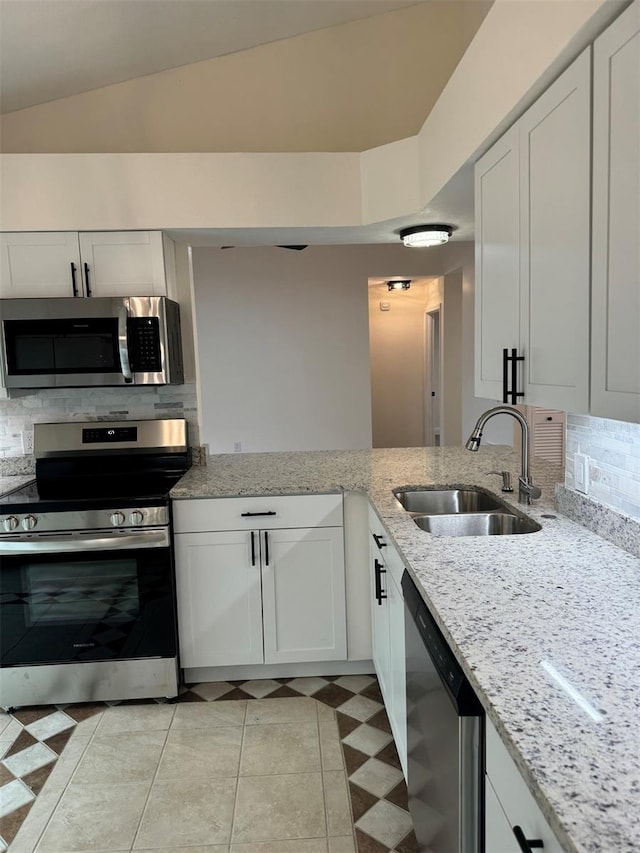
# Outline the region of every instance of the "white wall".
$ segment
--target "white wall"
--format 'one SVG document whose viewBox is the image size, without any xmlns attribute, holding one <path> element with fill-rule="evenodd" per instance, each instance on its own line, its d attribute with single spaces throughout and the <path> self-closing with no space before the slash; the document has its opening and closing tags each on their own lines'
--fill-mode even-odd
<svg viewBox="0 0 640 853">
<path fill-rule="evenodd" d="M 213 453 L 233 452 L 236 441 L 241 443 L 242 452 L 365 448 L 371 446 L 371 429 L 368 348 L 366 251 L 359 247 L 310 247 L 301 252 L 271 247 L 226 249 L 193 249 L 195 308 L 199 368 L 201 437 Z"/>
</svg>

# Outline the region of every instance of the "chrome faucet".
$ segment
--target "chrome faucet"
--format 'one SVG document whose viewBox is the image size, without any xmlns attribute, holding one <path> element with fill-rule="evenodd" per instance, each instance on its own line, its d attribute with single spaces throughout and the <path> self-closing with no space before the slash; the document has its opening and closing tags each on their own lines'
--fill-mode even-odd
<svg viewBox="0 0 640 853">
<path fill-rule="evenodd" d="M 486 411 L 479 418 L 465 446 L 467 450 L 477 451 L 480 445 L 484 427 L 488 420 L 499 414 L 508 414 L 517 420 L 521 427 L 521 474 L 519 478 L 519 502 L 529 504 L 531 500 L 541 497 L 541 490 L 533 484 L 529 473 L 530 451 L 528 423 L 524 417 L 517 409 L 506 406 L 497 406 Z"/>
</svg>

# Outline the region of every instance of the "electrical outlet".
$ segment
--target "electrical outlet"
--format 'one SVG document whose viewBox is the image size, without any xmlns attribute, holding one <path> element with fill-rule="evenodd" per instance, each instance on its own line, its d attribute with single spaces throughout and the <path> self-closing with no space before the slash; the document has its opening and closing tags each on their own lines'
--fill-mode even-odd
<svg viewBox="0 0 640 853">
<path fill-rule="evenodd" d="M 574 477 L 575 489 L 588 495 L 589 485 L 589 457 L 585 454 L 576 453 L 574 457 Z"/>
<path fill-rule="evenodd" d="M 29 455 L 33 454 L 34 450 L 33 439 L 34 434 L 33 430 L 23 430 L 21 433 L 22 448 L 25 455 Z"/>
<path fill-rule="evenodd" d="M 242 445 L 241 441 L 237 441 L 235 442 L 234 443 L 234 453 L 240 453 L 242 450 Z"/>
</svg>

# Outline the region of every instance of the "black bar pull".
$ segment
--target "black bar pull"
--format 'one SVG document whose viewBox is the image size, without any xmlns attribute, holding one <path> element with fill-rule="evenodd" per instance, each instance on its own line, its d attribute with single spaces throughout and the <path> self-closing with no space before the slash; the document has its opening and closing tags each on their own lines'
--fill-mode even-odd
<svg viewBox="0 0 640 853">
<path fill-rule="evenodd" d="M 386 569 L 384 568 L 384 564 L 375 559 L 374 560 L 374 571 L 375 591 L 375 595 L 378 605 L 382 605 L 382 600 L 388 597 L 382 588 L 382 574 L 386 573 Z"/>
<path fill-rule="evenodd" d="M 524 397 L 524 392 L 518 391 L 517 370 L 517 364 L 524 361 L 524 356 L 517 356 L 517 351 L 515 348 L 511 350 L 511 382 L 512 386 L 511 391 L 511 404 L 516 405 L 519 398 Z"/>
<path fill-rule="evenodd" d="M 241 513 L 241 517 L 247 517 L 268 516 L 274 516 L 277 514 L 276 511 L 265 511 L 263 512 L 245 512 Z"/>
<path fill-rule="evenodd" d="M 72 261 L 70 265 L 71 269 L 72 289 L 73 296 L 76 297 L 78 296 L 77 284 L 76 279 L 76 266 Z"/>
<path fill-rule="evenodd" d="M 255 542 L 255 532 L 251 531 L 250 535 L 251 547 L 251 565 L 254 566 L 256 565 Z"/>
<path fill-rule="evenodd" d="M 534 849 L 544 849 L 544 844 L 541 839 L 527 839 L 522 829 L 519 825 L 515 825 L 512 829 L 519 846 L 522 853 L 530 853 Z"/>
<path fill-rule="evenodd" d="M 508 353 L 508 349 L 504 347 L 503 352 L 503 392 L 502 403 L 507 405 L 509 392 L 508 389 L 508 364 L 509 360 Z"/>
<path fill-rule="evenodd" d="M 87 297 L 92 296 L 91 291 L 89 273 L 89 265 L 85 261 L 84 266 L 85 277 L 86 293 Z"/>
<path fill-rule="evenodd" d="M 266 531 L 264 532 L 265 548 L 265 566 L 269 566 L 269 549 L 268 532 Z"/>
<path fill-rule="evenodd" d="M 510 356 L 508 348 L 503 348 L 503 395 L 502 400 L 503 404 L 517 405 L 518 399 L 525 396 L 523 391 L 518 391 L 518 385 L 517 368 L 518 362 L 524 362 L 524 356 L 518 356 L 517 349 L 512 348 Z M 509 364 L 511 367 L 511 387 L 509 390 Z"/>
<path fill-rule="evenodd" d="M 374 533 L 375 534 L 372 534 L 375 542 L 378 548 L 381 549 L 384 547 L 386 547 L 386 543 L 383 541 L 383 537 L 378 535 Z"/>
</svg>

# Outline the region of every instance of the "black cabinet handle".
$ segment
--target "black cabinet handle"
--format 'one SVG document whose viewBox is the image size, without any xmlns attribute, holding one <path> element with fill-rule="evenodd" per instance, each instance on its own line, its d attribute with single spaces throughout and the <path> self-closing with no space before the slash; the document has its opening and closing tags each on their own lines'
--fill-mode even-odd
<svg viewBox="0 0 640 853">
<path fill-rule="evenodd" d="M 250 538 L 251 544 L 251 565 L 254 566 L 256 565 L 255 552 L 255 532 L 251 531 L 250 535 L 251 539 Z"/>
<path fill-rule="evenodd" d="M 70 265 L 71 269 L 72 289 L 73 296 L 76 297 L 78 296 L 77 284 L 76 279 L 76 266 L 72 261 Z"/>
<path fill-rule="evenodd" d="M 269 566 L 269 549 L 268 532 L 264 531 L 265 551 L 265 566 Z"/>
<path fill-rule="evenodd" d="M 241 517 L 247 517 L 268 516 L 274 516 L 277 514 L 276 511 L 266 511 L 264 512 L 245 512 L 241 513 Z"/>
<path fill-rule="evenodd" d="M 519 825 L 515 825 L 512 829 L 519 846 L 522 853 L 531 853 L 532 850 L 537 849 L 544 849 L 544 844 L 541 839 L 527 839 L 522 829 Z"/>
<path fill-rule="evenodd" d="M 524 391 L 518 391 L 517 372 L 517 366 L 518 362 L 524 362 L 524 356 L 518 356 L 517 349 L 512 348 L 510 356 L 508 349 L 504 347 L 503 352 L 503 404 L 517 405 L 518 399 L 524 397 Z M 511 365 L 511 387 L 509 390 L 509 365 Z"/>
<path fill-rule="evenodd" d="M 379 549 L 386 547 L 386 543 L 383 541 L 383 537 L 378 535 L 374 533 L 372 535 L 376 544 Z"/>
<path fill-rule="evenodd" d="M 382 600 L 388 597 L 382 588 L 382 574 L 386 573 L 386 569 L 384 568 L 384 564 L 375 559 L 374 561 L 375 596 L 378 605 L 382 605 Z"/>
<path fill-rule="evenodd" d="M 86 293 L 87 297 L 92 296 L 91 291 L 89 273 L 89 265 L 85 261 L 84 266 L 85 277 Z"/>
</svg>

